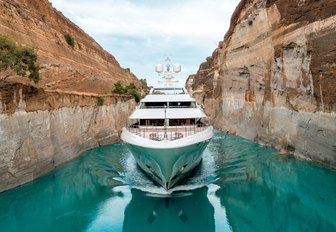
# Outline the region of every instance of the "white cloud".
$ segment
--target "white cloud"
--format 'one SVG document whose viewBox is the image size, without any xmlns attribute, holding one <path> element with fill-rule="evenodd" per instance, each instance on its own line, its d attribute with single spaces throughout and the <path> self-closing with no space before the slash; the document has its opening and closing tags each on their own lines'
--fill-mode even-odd
<svg viewBox="0 0 336 232">
<path fill-rule="evenodd" d="M 183 72 L 184 77 L 197 71 L 199 64 L 216 48 L 218 41 L 222 39 L 229 26 L 230 17 L 239 0 L 191 0 L 177 1 L 179 0 L 165 1 L 143 0 L 142 1 L 128 0 L 101 0 L 97 1 L 61 0 L 52 0 L 53 5 L 98 41 L 103 47 L 111 52 L 123 66 L 130 67 L 138 77 L 146 77 L 147 75 L 156 76 L 153 72 L 153 66 L 158 62 L 159 56 L 166 55 L 171 55 L 173 59 L 177 58 L 183 61 L 187 61 L 185 70 L 191 73 Z M 139 65 L 141 57 L 146 57 L 146 65 L 147 69 Z M 161 61 L 165 58 L 161 56 Z"/>
</svg>

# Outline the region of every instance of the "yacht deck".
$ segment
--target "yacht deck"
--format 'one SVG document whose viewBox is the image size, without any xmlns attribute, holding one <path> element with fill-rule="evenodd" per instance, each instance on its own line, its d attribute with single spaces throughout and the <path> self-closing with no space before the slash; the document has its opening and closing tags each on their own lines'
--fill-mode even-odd
<svg viewBox="0 0 336 232">
<path fill-rule="evenodd" d="M 188 125 L 184 126 L 168 126 L 165 130 L 165 126 L 129 126 L 127 129 L 129 132 L 150 140 L 161 141 L 165 140 L 165 136 L 167 140 L 175 140 L 187 137 L 203 131 L 208 128 L 208 126 L 192 125 Z M 165 135 L 166 132 L 166 137 Z"/>
</svg>

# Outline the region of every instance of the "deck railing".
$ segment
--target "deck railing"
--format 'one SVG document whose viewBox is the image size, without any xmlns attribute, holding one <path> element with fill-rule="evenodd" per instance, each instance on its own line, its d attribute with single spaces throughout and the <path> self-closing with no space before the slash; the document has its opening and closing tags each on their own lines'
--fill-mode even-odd
<svg viewBox="0 0 336 232">
<path fill-rule="evenodd" d="M 165 126 L 144 126 L 132 125 L 127 127 L 128 131 L 141 137 L 153 140 L 160 141 L 165 139 L 170 140 L 175 140 L 190 136 L 200 132 L 209 127 L 205 125 L 196 125 L 174 126 L 168 126 L 165 130 Z"/>
</svg>

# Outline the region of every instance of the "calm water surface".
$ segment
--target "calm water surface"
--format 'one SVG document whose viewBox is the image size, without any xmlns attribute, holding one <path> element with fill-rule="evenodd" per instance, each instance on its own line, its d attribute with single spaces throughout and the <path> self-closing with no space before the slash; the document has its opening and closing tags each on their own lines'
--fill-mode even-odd
<svg viewBox="0 0 336 232">
<path fill-rule="evenodd" d="M 156 231 L 184 232 L 207 231 L 336 231 L 336 171 L 327 169 L 289 157 L 279 156 L 275 150 L 232 136 L 216 133 L 204 154 L 204 161 L 189 180 L 168 193 L 151 182 L 140 172 L 130 154 L 123 145 L 112 145 L 91 150 L 77 160 L 65 165 L 52 173 L 24 186 L 0 194 L 0 231 L 62 231 L 123 231 L 127 232 Z"/>
</svg>

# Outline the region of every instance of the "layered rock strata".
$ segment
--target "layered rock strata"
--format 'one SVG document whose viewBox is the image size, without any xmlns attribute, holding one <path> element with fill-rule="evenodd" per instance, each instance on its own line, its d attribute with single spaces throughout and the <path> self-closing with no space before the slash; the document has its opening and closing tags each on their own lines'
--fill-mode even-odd
<svg viewBox="0 0 336 232">
<path fill-rule="evenodd" d="M 21 78 L 16 75 L 13 70 L 4 70 L 0 75 L 0 192 L 25 183 L 49 172 L 63 163 L 73 159 L 88 149 L 118 141 L 121 130 L 135 104 L 133 97 L 122 95 L 111 95 L 115 82 L 121 81 L 125 86 L 133 82 L 137 87 L 141 87 L 141 82 L 126 68 L 122 68 L 114 57 L 106 51 L 93 39 L 77 26 L 65 17 L 46 0 L 0 0 L 0 34 L 5 36 L 19 45 L 32 47 L 37 55 L 37 62 L 40 68 L 40 81 L 36 85 L 27 78 Z M 66 34 L 73 39 L 72 44 L 67 42 Z"/>
<path fill-rule="evenodd" d="M 0 34 L 7 36 L 19 44 L 34 48 L 38 58 L 38 64 L 40 67 L 40 75 L 41 79 L 37 86 L 50 90 L 60 90 L 106 94 L 110 94 L 116 81 L 121 81 L 126 85 L 132 83 L 138 86 L 142 86 L 140 82 L 127 68 L 122 68 L 114 57 L 106 51 L 92 38 L 76 25 L 68 19 L 60 12 L 53 8 L 51 3 L 46 0 L 0 0 Z M 27 83 L 30 81 L 26 79 L 20 79 L 13 74 L 9 79 Z M 66 42 L 65 35 L 70 35 L 73 40 L 73 47 Z M 4 76 L 0 74 L 0 79 Z"/>
<path fill-rule="evenodd" d="M 200 102 L 206 105 L 208 118 L 218 129 L 266 144 L 274 146 L 284 153 L 292 152 L 296 155 L 332 167 L 336 167 L 336 4 L 334 0 L 307 1 L 275 0 L 242 0 L 232 16 L 230 29 L 213 53 L 201 66 L 197 74 L 190 76 L 187 82 L 186 86 Z"/>
<path fill-rule="evenodd" d="M 132 97 L 128 96 L 103 95 L 104 105 L 98 105 L 98 95 L 80 95 L 72 93 L 46 92 L 42 89 L 16 83 L 6 83 L 6 91 L 2 87 L 0 95 L 0 192 L 30 181 L 53 170 L 62 164 L 75 158 L 85 151 L 101 145 L 105 145 L 119 141 L 119 137 L 122 126 L 125 124 L 127 116 L 134 107 L 135 103 Z"/>
</svg>

